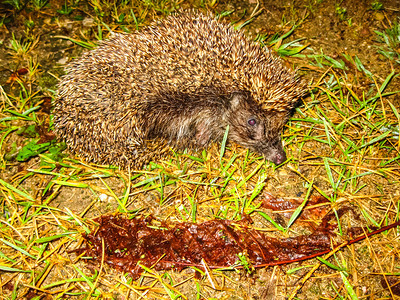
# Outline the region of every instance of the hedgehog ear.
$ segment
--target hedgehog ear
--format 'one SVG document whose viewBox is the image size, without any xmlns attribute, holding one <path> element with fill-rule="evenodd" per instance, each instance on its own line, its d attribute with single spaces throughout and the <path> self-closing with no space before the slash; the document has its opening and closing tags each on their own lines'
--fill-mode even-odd
<svg viewBox="0 0 400 300">
<path fill-rule="evenodd" d="M 246 99 L 246 94 L 242 92 L 234 92 L 231 94 L 230 105 L 231 109 L 233 110 L 237 108 L 240 104 L 240 103 Z"/>
</svg>

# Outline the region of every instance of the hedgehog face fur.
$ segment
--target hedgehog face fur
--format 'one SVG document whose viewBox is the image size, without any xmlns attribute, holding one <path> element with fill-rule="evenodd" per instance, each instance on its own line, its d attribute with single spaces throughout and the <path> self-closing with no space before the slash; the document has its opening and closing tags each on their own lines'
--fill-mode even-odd
<svg viewBox="0 0 400 300">
<path fill-rule="evenodd" d="M 233 95 L 231 102 L 231 108 L 227 117 L 227 122 L 230 126 L 229 138 L 240 145 L 264 155 L 266 159 L 271 161 L 278 165 L 282 163 L 286 160 L 286 155 L 283 149 L 280 135 L 282 127 L 287 121 L 286 116 L 275 112 L 272 113 L 264 110 L 247 94 L 238 93 Z"/>
<path fill-rule="evenodd" d="M 170 146 L 178 148 L 203 148 L 215 141 L 220 141 L 229 124 L 229 140 L 264 155 L 266 159 L 278 164 L 286 160 L 280 136 L 283 127 L 305 90 L 304 84 L 298 80 L 294 72 L 284 67 L 266 48 L 262 48 L 247 40 L 243 34 L 209 16 L 191 13 L 183 14 L 169 17 L 159 23 L 134 34 L 114 34 L 112 38 L 103 42 L 99 47 L 86 53 L 70 64 L 60 82 L 54 109 L 55 133 L 65 141 L 70 149 L 87 160 L 105 164 L 114 164 L 123 167 L 138 167 L 150 160 L 163 156 Z"/>
</svg>

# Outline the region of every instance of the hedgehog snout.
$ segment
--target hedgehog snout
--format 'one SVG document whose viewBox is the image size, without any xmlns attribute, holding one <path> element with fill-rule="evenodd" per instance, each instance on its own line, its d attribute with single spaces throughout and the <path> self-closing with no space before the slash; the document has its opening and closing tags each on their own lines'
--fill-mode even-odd
<svg viewBox="0 0 400 300">
<path fill-rule="evenodd" d="M 287 157 L 282 144 L 281 140 L 279 139 L 268 145 L 263 149 L 262 153 L 266 159 L 272 162 L 277 165 L 281 164 L 287 160 Z"/>
<path fill-rule="evenodd" d="M 275 154 L 271 157 L 271 161 L 277 165 L 279 165 L 283 163 L 287 158 L 286 153 L 282 150 L 281 152 L 273 153 Z"/>
</svg>

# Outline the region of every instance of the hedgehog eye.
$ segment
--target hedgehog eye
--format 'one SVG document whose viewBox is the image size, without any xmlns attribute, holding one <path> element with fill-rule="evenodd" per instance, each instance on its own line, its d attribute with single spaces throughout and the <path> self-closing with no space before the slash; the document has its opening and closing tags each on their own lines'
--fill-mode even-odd
<svg viewBox="0 0 400 300">
<path fill-rule="evenodd" d="M 256 120 L 252 118 L 253 119 L 249 119 L 248 122 L 248 124 L 251 126 L 255 126 L 257 124 Z"/>
</svg>

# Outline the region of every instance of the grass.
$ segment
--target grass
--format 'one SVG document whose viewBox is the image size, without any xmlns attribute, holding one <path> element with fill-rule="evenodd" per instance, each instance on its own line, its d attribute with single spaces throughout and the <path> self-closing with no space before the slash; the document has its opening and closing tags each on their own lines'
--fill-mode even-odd
<svg viewBox="0 0 400 300">
<path fill-rule="evenodd" d="M 400 25 L 399 20 L 395 20 L 391 27 L 387 28 L 384 32 L 378 31 L 374 31 L 378 36 L 379 41 L 385 45 L 378 46 L 378 52 L 388 59 L 393 60 L 400 65 L 400 54 L 399 50 L 400 42 Z"/>
<path fill-rule="evenodd" d="M 140 279 L 133 281 L 129 276 L 110 269 L 104 262 L 96 269 L 73 251 L 82 245 L 82 234 L 94 229 L 96 225 L 92 218 L 105 213 L 123 213 L 131 216 L 152 214 L 166 221 L 201 222 L 215 218 L 237 220 L 250 216 L 254 221 L 253 227 L 280 237 L 294 236 L 310 229 L 298 223 L 298 216 L 311 196 L 320 194 L 329 199 L 329 209 L 335 211 L 349 205 L 355 212 L 338 219 L 338 242 L 348 239 L 348 229 L 362 227 L 367 231 L 399 220 L 400 149 L 399 136 L 400 122 L 398 80 L 399 69 L 397 64 L 381 78 L 355 54 L 334 58 L 309 47 L 300 39 L 287 40 L 294 31 L 301 31 L 300 24 L 281 35 L 259 35 L 257 41 L 270 46 L 282 56 L 291 56 L 304 67 L 300 70 L 310 78 L 311 93 L 286 127 L 284 135 L 289 161 L 282 166 L 274 166 L 248 150 L 226 143 L 213 145 L 210 149 L 193 153 L 174 153 L 160 161 L 151 162 L 144 170 L 121 171 L 112 167 L 91 165 L 63 152 L 64 146 L 49 140 L 52 122 L 45 105 L 47 97 L 54 97 L 55 86 L 40 85 L 46 69 L 56 78 L 62 73 L 56 65 L 42 66 L 37 57 L 46 55 L 43 38 L 33 39 L 37 24 L 46 16 L 51 16 L 55 27 L 65 28 L 70 20 L 81 22 L 86 12 L 92 19 L 93 26 L 58 34 L 57 39 L 70 46 L 68 55 L 75 56 L 79 47 L 93 48 L 93 41 L 105 39 L 109 30 L 131 32 L 149 24 L 151 20 L 190 4 L 178 1 L 147 1 L 131 3 L 124 1 L 88 2 L 72 1 L 54 2 L 40 1 L 8 1 L 8 11 L 2 28 L 13 24 L 22 30 L 7 35 L 7 65 L 10 77 L 1 81 L 0 144 L 1 164 L 0 197 L 2 212 L 0 219 L 0 294 L 9 299 L 55 297 L 114 299 L 128 298 L 137 299 L 192 299 L 246 297 L 256 294 L 263 295 L 270 284 L 279 297 L 357 299 L 367 295 L 387 299 L 396 297 L 392 291 L 383 287 L 380 282 L 399 275 L 397 230 L 392 230 L 353 245 L 342 251 L 333 250 L 328 256 L 305 263 L 256 270 L 253 278 L 244 276 L 244 272 L 203 269 L 196 277 L 191 270 L 180 272 L 160 272 L 147 267 Z M 377 33 L 376 50 L 388 61 L 398 63 L 397 48 L 398 23 L 393 22 L 391 27 Z M 304 204 L 289 218 L 262 208 L 262 200 L 270 193 L 286 199 L 300 199 Z M 33 19 L 34 24 L 18 21 L 21 10 Z M 336 13 L 347 18 L 347 14 L 338 3 Z M 217 6 L 215 2 L 197 4 L 208 9 Z M 251 269 L 243 255 L 241 264 Z M 310 223 L 318 225 L 318 218 L 311 218 Z M 249 25 L 251 17 L 239 26 Z M 220 14 L 234 18 L 234 14 Z M 19 72 L 24 67 L 27 72 Z"/>
</svg>

